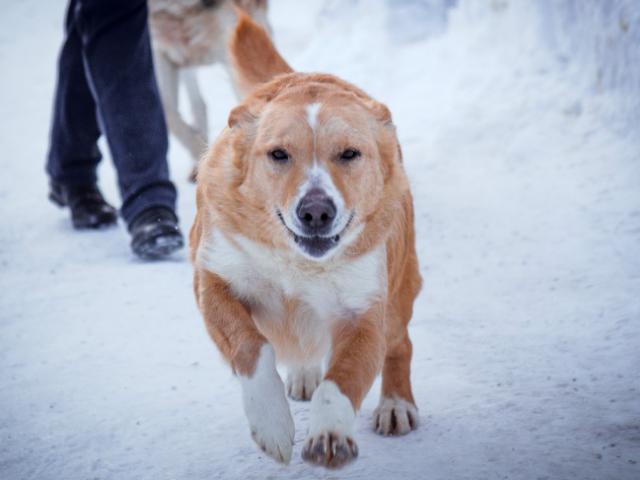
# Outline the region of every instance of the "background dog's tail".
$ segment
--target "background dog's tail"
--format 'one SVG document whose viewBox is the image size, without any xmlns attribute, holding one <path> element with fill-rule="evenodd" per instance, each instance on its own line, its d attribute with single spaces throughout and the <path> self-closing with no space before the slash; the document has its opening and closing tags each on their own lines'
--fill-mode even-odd
<svg viewBox="0 0 640 480">
<path fill-rule="evenodd" d="M 228 46 L 229 59 L 235 88 L 241 98 L 260 84 L 267 82 L 277 75 L 292 72 L 291 68 L 280 55 L 273 44 L 267 32 L 245 13 L 237 8 L 238 21 L 230 38 Z"/>
</svg>

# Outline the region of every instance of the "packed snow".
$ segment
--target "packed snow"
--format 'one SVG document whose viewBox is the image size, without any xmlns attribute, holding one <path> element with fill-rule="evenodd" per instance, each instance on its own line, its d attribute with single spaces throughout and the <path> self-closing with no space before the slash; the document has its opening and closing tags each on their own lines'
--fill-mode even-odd
<svg viewBox="0 0 640 480">
<path fill-rule="evenodd" d="M 294 456 L 289 467 L 276 464 L 253 445 L 242 410 L 239 385 L 207 336 L 192 295 L 191 270 L 186 250 L 165 262 L 143 263 L 131 255 L 125 226 L 98 232 L 74 232 L 65 212 L 48 203 L 44 168 L 57 53 L 61 41 L 65 1 L 25 1 L 4 3 L 0 31 L 0 146 L 0 479 L 245 479 L 249 478 L 484 479 L 640 479 L 640 124 L 639 7 L 634 1 L 464 0 L 272 1 L 270 16 L 277 45 L 296 70 L 332 72 L 359 85 L 391 107 L 415 197 L 418 246 L 425 286 L 417 302 L 410 332 L 414 343 L 413 384 L 422 422 L 418 430 L 402 438 L 383 438 L 372 432 L 370 420 L 378 399 L 378 381 L 367 397 L 356 421 L 360 458 L 335 473 L 305 464 L 299 457 L 309 421 L 309 404 L 290 401 L 296 424 Z M 204 68 L 199 75 L 210 109 L 212 135 L 221 129 L 235 100 L 224 68 Z M 172 141 L 169 164 L 180 191 L 179 212 L 186 233 L 194 216 L 194 186 L 188 183 L 189 155 Z M 113 169 L 107 157 L 100 168 L 101 184 L 111 202 L 118 202 Z"/>
</svg>

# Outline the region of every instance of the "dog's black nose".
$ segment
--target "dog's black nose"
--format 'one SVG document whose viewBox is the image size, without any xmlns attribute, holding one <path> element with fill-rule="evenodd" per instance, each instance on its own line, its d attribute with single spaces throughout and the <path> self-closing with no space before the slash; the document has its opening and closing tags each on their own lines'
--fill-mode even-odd
<svg viewBox="0 0 640 480">
<path fill-rule="evenodd" d="M 296 212 L 299 220 L 307 232 L 314 234 L 321 234 L 328 233 L 336 215 L 336 208 L 332 199 L 321 189 L 313 188 L 306 193 L 299 203 Z"/>
<path fill-rule="evenodd" d="M 216 6 L 216 4 L 219 2 L 216 0 L 201 0 L 202 5 L 206 8 L 210 8 Z"/>
</svg>

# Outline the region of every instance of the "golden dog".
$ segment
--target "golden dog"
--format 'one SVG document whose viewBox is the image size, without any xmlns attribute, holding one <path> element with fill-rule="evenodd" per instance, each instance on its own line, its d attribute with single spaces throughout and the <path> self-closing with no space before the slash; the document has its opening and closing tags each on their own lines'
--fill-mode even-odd
<svg viewBox="0 0 640 480">
<path fill-rule="evenodd" d="M 228 123 L 200 165 L 198 173 L 197 213 L 190 237 L 195 296 L 210 335 L 239 378 L 252 437 L 263 450 L 278 461 L 288 463 L 292 453 L 294 426 L 285 393 L 296 400 L 311 400 L 309 432 L 301 454 L 307 462 L 336 468 L 355 458 L 359 452 L 354 437 L 354 417 L 377 374 L 383 372 L 380 403 L 374 414 L 374 429 L 382 434 L 405 434 L 417 426 L 418 416 L 410 384 L 411 344 L 407 329 L 421 281 L 415 249 L 412 200 L 390 111 L 356 87 L 331 75 L 294 73 L 273 46 L 265 30 L 241 13 L 228 48 L 237 88 L 248 95 L 229 115 Z M 276 360 L 289 366 L 286 389 L 276 369 Z"/>
</svg>

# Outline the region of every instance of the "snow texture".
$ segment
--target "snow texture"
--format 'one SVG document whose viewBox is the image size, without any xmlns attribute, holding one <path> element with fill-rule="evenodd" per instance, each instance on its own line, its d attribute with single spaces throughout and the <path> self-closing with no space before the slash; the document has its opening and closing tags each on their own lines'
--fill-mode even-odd
<svg viewBox="0 0 640 480">
<path fill-rule="evenodd" d="M 419 429 L 402 438 L 384 438 L 372 432 L 371 417 L 378 401 L 379 380 L 365 400 L 354 428 L 361 456 L 339 473 L 308 466 L 299 458 L 309 422 L 309 403 L 290 402 L 297 429 L 291 465 L 277 465 L 256 448 L 243 413 L 240 386 L 207 336 L 191 293 L 191 269 L 184 251 L 168 262 L 143 263 L 131 257 L 125 226 L 101 232 L 77 233 L 71 229 L 66 213 L 47 203 L 44 166 L 57 51 L 62 40 L 63 0 L 4 2 L 0 33 L 0 146 L 0 479 L 51 479 L 412 478 L 447 479 L 640 479 L 640 248 L 639 9 L 637 1 L 554 0 L 320 1 L 273 0 L 270 14 L 277 45 L 297 70 L 332 72 L 354 82 L 392 108 L 415 198 L 418 246 L 425 286 L 417 302 L 410 332 L 414 342 L 413 382 L 421 419 Z M 212 134 L 220 130 L 234 101 L 226 73 L 218 66 L 201 71 L 201 82 L 210 107 Z M 173 141 L 170 157 L 172 172 L 180 187 L 180 215 L 186 231 L 194 215 L 194 187 L 186 182 L 189 155 Z M 113 169 L 106 158 L 99 173 L 109 199 L 117 201 Z"/>
</svg>

